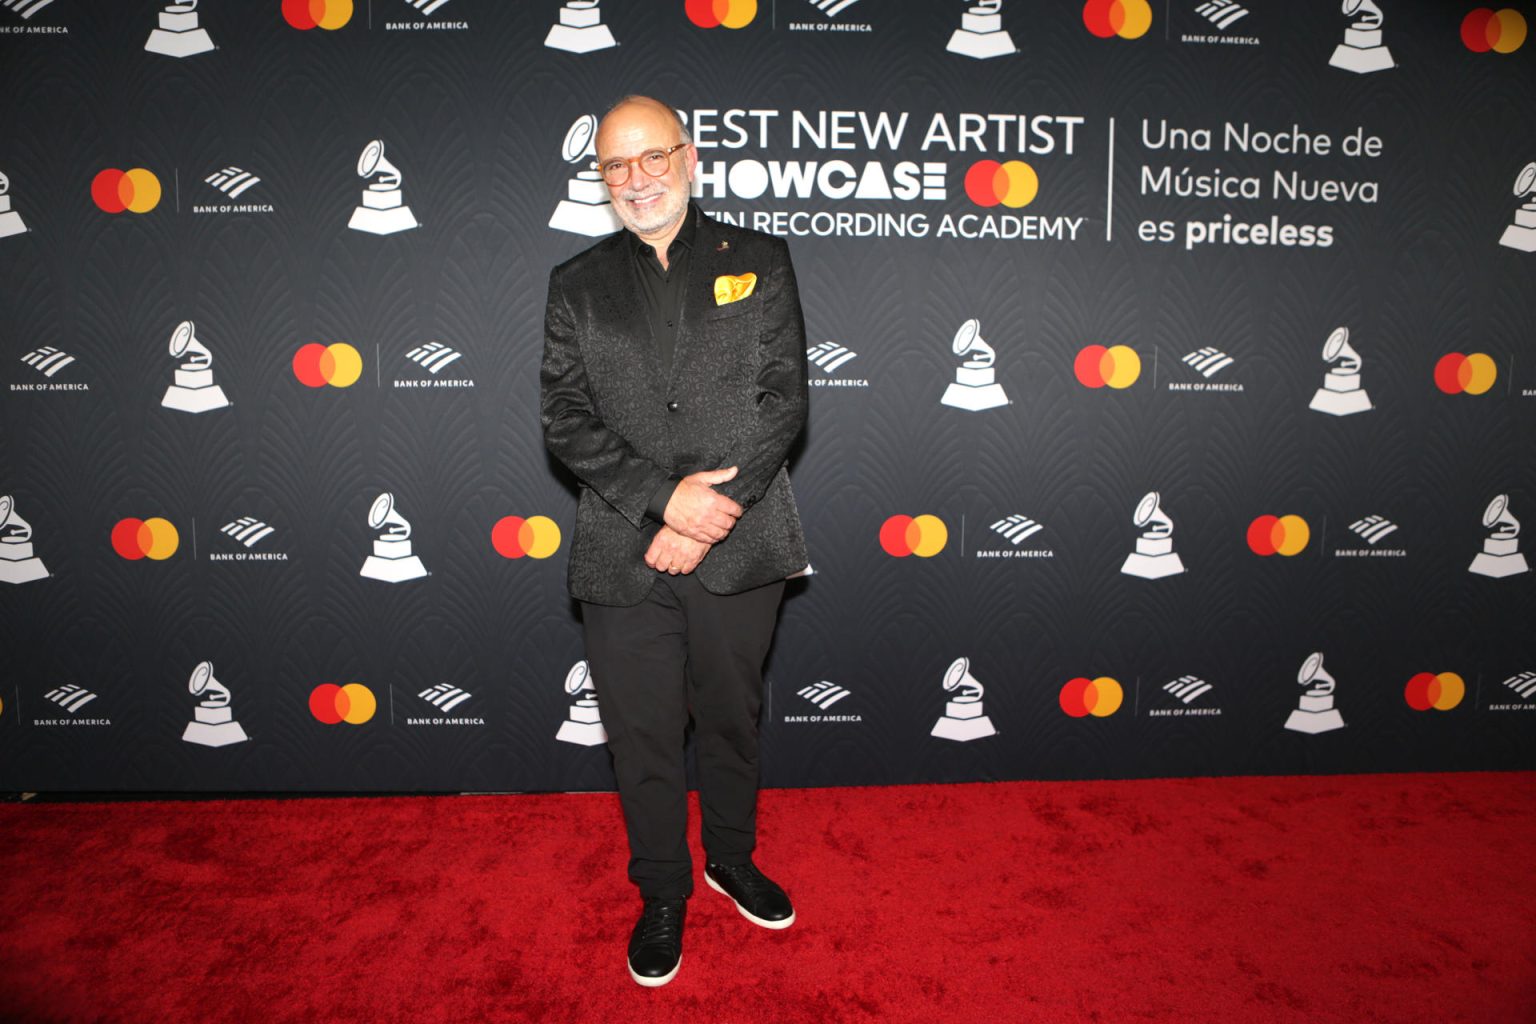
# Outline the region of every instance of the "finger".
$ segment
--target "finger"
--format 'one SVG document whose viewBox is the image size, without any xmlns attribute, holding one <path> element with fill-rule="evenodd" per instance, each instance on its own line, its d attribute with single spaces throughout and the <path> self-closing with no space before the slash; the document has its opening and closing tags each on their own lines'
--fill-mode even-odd
<svg viewBox="0 0 1536 1024">
<path fill-rule="evenodd" d="M 703 471 L 693 474 L 694 478 L 707 485 L 712 485 L 729 481 L 737 475 L 738 467 L 732 466 L 727 468 L 710 471 Z"/>
</svg>

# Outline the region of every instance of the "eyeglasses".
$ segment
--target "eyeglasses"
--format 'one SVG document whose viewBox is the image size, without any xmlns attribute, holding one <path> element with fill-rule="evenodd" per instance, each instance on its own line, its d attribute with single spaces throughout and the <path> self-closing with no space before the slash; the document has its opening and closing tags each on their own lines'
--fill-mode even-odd
<svg viewBox="0 0 1536 1024">
<path fill-rule="evenodd" d="M 631 164 L 637 164 L 650 177 L 659 177 L 666 173 L 670 166 L 670 158 L 673 153 L 690 144 L 683 142 L 665 149 L 654 149 L 646 151 L 636 158 L 614 158 L 600 163 L 592 163 L 593 168 L 599 170 L 606 184 L 612 187 L 624 185 L 631 178 Z"/>
</svg>

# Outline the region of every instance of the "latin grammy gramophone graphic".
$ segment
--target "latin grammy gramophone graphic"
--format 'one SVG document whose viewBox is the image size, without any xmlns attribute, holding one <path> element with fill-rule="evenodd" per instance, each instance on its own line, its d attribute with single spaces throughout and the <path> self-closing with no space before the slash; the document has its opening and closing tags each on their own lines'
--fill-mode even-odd
<svg viewBox="0 0 1536 1024">
<path fill-rule="evenodd" d="M 178 0 L 167 4 L 159 14 L 157 27 L 152 31 L 144 47 L 145 51 L 178 58 L 183 58 L 210 51 L 215 48 L 206 30 L 200 27 L 197 12 L 198 0 Z"/>
<path fill-rule="evenodd" d="M 994 366 L 996 351 L 979 335 L 979 320 L 970 318 L 961 325 L 952 342 L 952 353 L 965 359 L 956 370 L 956 379 L 949 384 L 941 400 L 943 405 L 968 411 L 980 411 L 1008 404 L 1008 399 L 1001 385 L 996 382 Z"/>
<path fill-rule="evenodd" d="M 607 188 L 595 166 L 590 166 L 577 172 L 567 185 L 567 197 L 560 201 L 547 224 L 550 228 L 592 237 L 607 235 L 617 231 L 620 226 L 612 207 Z M 578 166 L 585 157 L 595 157 L 596 116 L 587 114 L 578 117 L 567 132 L 562 145 L 562 159 L 569 164 Z"/>
<path fill-rule="evenodd" d="M 1383 12 L 1374 0 L 1343 0 L 1341 12 L 1352 20 L 1345 31 L 1344 41 L 1337 46 L 1329 62 L 1331 66 L 1361 74 L 1379 71 L 1395 67 L 1391 53 L 1382 41 Z"/>
<path fill-rule="evenodd" d="M 1323 652 L 1315 652 L 1308 657 L 1298 673 L 1298 683 L 1307 688 L 1300 698 L 1299 707 L 1291 713 L 1285 725 L 1285 729 L 1311 734 L 1316 734 L 1344 727 L 1344 722 L 1339 712 L 1334 706 L 1334 693 L 1337 681 L 1323 669 Z"/>
<path fill-rule="evenodd" d="M 963 742 L 996 735 L 996 730 L 984 712 L 982 701 L 985 687 L 970 674 L 968 658 L 960 657 L 947 669 L 942 683 L 944 691 L 957 694 L 947 702 L 944 715 L 938 719 L 931 732 L 931 736 Z"/>
<path fill-rule="evenodd" d="M 18 584 L 46 578 L 48 573 L 41 560 L 35 554 L 31 540 L 32 526 L 16 512 L 14 498 L 10 495 L 0 495 L 0 582 Z"/>
<path fill-rule="evenodd" d="M 602 23 L 599 0 L 567 0 L 560 10 L 558 23 L 550 29 L 544 43 L 546 47 L 580 54 L 613 47 L 617 44 L 608 26 Z"/>
<path fill-rule="evenodd" d="M 11 197 L 9 193 L 9 179 L 4 173 L 0 173 L 0 238 L 23 233 L 28 230 L 19 213 L 11 208 Z"/>
<path fill-rule="evenodd" d="M 1492 532 L 1484 539 L 1483 551 L 1477 554 L 1469 567 L 1470 573 L 1499 578 L 1528 572 L 1528 566 L 1524 555 L 1519 551 L 1520 522 L 1509 512 L 1509 495 L 1500 493 L 1486 507 L 1482 520 L 1483 527 Z"/>
<path fill-rule="evenodd" d="M 371 505 L 367 520 L 371 529 L 384 533 L 373 541 L 373 553 L 368 556 L 360 572 L 361 576 L 391 583 L 396 583 L 424 577 L 427 573 L 419 557 L 413 554 L 410 539 L 412 531 L 409 523 L 395 509 L 394 496 L 387 492 L 379 495 Z"/>
<path fill-rule="evenodd" d="M 1128 555 L 1121 569 L 1122 573 L 1146 579 L 1156 579 L 1186 572 L 1185 568 L 1172 543 L 1173 523 L 1161 507 L 1159 492 L 1153 491 L 1144 496 L 1134 510 L 1132 523 L 1143 531 L 1137 538 L 1134 551 Z"/>
<path fill-rule="evenodd" d="M 405 205 L 401 188 L 402 175 L 398 168 L 385 158 L 383 140 L 373 139 L 365 146 L 358 160 L 357 173 L 360 178 L 373 179 L 363 190 L 359 206 L 355 208 L 347 226 L 351 229 L 379 235 L 386 235 L 420 227 L 409 206 Z"/>
<path fill-rule="evenodd" d="M 1325 363 L 1331 364 L 1320 387 L 1309 404 L 1310 409 L 1336 416 L 1345 416 L 1370 410 L 1372 406 L 1367 394 L 1361 386 L 1360 375 L 1363 360 L 1349 343 L 1349 329 L 1341 326 L 1330 333 L 1323 348 L 1322 357 Z"/>
<path fill-rule="evenodd" d="M 978 59 L 986 59 L 1018 52 L 1007 30 L 1002 27 L 1001 16 L 1002 0 L 972 0 L 962 18 L 962 26 L 953 33 L 946 47 L 946 51 Z"/>
<path fill-rule="evenodd" d="M 196 666 L 189 680 L 188 687 L 191 694 L 202 698 L 194 709 L 194 719 L 187 724 L 182 737 L 183 741 L 211 747 L 220 747 L 245 741 L 249 738 L 239 723 L 233 719 L 230 691 L 213 676 L 213 664 L 209 661 L 203 661 Z"/>
<path fill-rule="evenodd" d="M 1518 175 L 1513 191 L 1517 198 L 1525 200 L 1515 213 L 1513 223 L 1507 226 L 1500 240 L 1501 245 L 1525 252 L 1536 252 L 1536 161 L 1527 164 Z M 4 229 L 3 214 L 0 214 L 0 237 L 7 233 Z"/>
<path fill-rule="evenodd" d="M 162 407 L 190 413 L 200 413 L 227 407 L 230 403 L 221 388 L 213 381 L 212 366 L 212 355 L 208 348 L 196 340 L 193 321 L 182 321 L 174 331 L 168 344 L 171 357 L 180 361 L 174 373 L 174 381 L 167 389 L 161 403 Z"/>
<path fill-rule="evenodd" d="M 606 743 L 608 738 L 600 717 L 597 697 L 587 661 L 583 660 L 573 665 L 564 682 L 565 692 L 576 699 L 570 708 L 567 720 L 562 723 L 556 737 L 559 741 L 586 746 L 594 746 Z"/>
</svg>

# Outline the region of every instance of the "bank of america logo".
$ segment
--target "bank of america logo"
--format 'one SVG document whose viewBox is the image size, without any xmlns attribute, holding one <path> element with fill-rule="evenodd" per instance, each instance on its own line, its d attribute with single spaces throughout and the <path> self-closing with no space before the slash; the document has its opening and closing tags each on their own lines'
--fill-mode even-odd
<svg viewBox="0 0 1536 1024">
<path fill-rule="evenodd" d="M 1250 12 L 1232 0 L 1208 0 L 1196 7 L 1196 11 L 1219 28 L 1225 30 Z"/>
<path fill-rule="evenodd" d="M 824 711 L 842 699 L 851 695 L 851 692 L 828 681 L 821 681 L 798 690 L 798 695 L 813 703 Z"/>
<path fill-rule="evenodd" d="M 274 532 L 274 528 L 252 517 L 242 517 L 221 527 L 221 532 L 231 537 L 248 548 L 252 548 Z"/>
<path fill-rule="evenodd" d="M 472 697 L 471 693 L 446 683 L 442 683 L 421 692 L 418 696 L 432 704 L 444 713 L 450 713 L 459 705 Z"/>
<path fill-rule="evenodd" d="M 440 8 L 450 1 L 448 0 L 406 0 L 410 5 L 424 15 L 430 17 Z"/>
<path fill-rule="evenodd" d="M 1185 355 L 1181 360 L 1208 379 L 1212 378 L 1218 373 L 1233 364 L 1234 360 L 1223 352 L 1213 347 L 1205 347 Z"/>
<path fill-rule="evenodd" d="M 92 700 L 96 699 L 97 695 L 79 686 L 72 684 L 65 684 L 45 694 L 46 698 L 62 707 L 72 714 L 77 712 Z"/>
<path fill-rule="evenodd" d="M 1186 675 L 1165 684 L 1163 690 L 1185 703 L 1189 704 L 1213 689 L 1211 685 L 1200 678 L 1192 675 Z"/>
<path fill-rule="evenodd" d="M 1536 672 L 1525 671 L 1505 680 L 1503 685 L 1513 690 L 1524 699 L 1531 699 L 1536 693 Z"/>
<path fill-rule="evenodd" d="M 1398 529 L 1397 525 L 1378 515 L 1369 515 L 1349 525 L 1349 529 L 1373 546 L 1377 545 L 1390 534 Z"/>
<path fill-rule="evenodd" d="M 237 198 L 250 188 L 260 183 L 261 179 L 255 175 L 232 165 L 205 178 L 205 182 L 232 198 Z"/>
<path fill-rule="evenodd" d="M 441 342 L 432 341 L 419 346 L 407 353 L 407 357 L 425 368 L 435 375 L 452 363 L 462 357 L 462 353 L 455 350 Z"/>
<path fill-rule="evenodd" d="M 44 346 L 22 357 L 21 361 L 51 378 L 58 372 L 75 361 L 74 357 L 52 346 Z"/>
<path fill-rule="evenodd" d="M 857 0 L 807 0 L 829 18 L 834 18 L 844 10 L 859 1 Z"/>
<path fill-rule="evenodd" d="M 53 0 L 4 0 L 4 6 L 24 19 L 29 19 L 35 14 L 50 4 Z"/>
<path fill-rule="evenodd" d="M 991 529 L 1010 541 L 1013 545 L 1018 545 L 1043 529 L 1043 525 L 1021 514 L 1014 514 L 992 524 Z"/>
<path fill-rule="evenodd" d="M 807 359 L 828 374 L 834 373 L 843 365 L 857 357 L 857 353 L 832 341 L 825 341 L 807 350 Z"/>
</svg>

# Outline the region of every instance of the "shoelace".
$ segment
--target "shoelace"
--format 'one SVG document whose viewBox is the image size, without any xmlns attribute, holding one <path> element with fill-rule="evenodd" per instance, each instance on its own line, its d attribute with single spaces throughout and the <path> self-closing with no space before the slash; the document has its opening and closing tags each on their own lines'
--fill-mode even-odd
<svg viewBox="0 0 1536 1024">
<path fill-rule="evenodd" d="M 726 865 L 715 865 L 713 869 L 716 874 L 743 888 L 753 895 L 764 892 L 771 892 L 777 887 L 753 865 L 730 866 Z"/>
<path fill-rule="evenodd" d="M 659 902 L 653 905 L 647 905 L 642 914 L 638 943 L 644 945 L 655 943 L 674 943 L 679 939 L 682 926 L 682 907 Z"/>
</svg>

